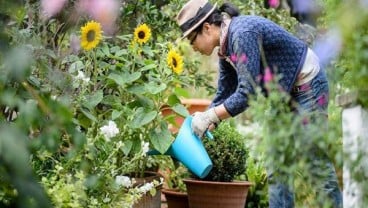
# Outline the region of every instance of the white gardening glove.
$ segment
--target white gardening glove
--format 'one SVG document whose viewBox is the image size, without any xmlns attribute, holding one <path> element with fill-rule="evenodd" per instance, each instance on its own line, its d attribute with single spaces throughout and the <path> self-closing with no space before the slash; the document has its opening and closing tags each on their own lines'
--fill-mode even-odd
<svg viewBox="0 0 368 208">
<path fill-rule="evenodd" d="M 216 126 L 221 122 L 214 109 L 215 108 L 210 108 L 210 109 L 204 112 L 195 112 L 193 115 L 192 121 L 191 125 L 193 132 L 201 138 L 202 138 L 204 134 L 211 124 L 213 124 Z"/>
</svg>

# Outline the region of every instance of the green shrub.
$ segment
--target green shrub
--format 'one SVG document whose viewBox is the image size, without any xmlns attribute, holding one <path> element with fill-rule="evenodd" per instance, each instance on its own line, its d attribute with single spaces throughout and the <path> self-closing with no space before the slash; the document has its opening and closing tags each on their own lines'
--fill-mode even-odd
<svg viewBox="0 0 368 208">
<path fill-rule="evenodd" d="M 245 172 L 247 153 L 244 143 L 244 139 L 242 135 L 238 132 L 236 128 L 227 122 L 222 122 L 213 132 L 214 140 L 206 139 L 203 140 L 205 147 L 213 163 L 213 167 L 208 176 L 203 180 L 228 182 L 234 180 L 235 177 Z"/>
</svg>

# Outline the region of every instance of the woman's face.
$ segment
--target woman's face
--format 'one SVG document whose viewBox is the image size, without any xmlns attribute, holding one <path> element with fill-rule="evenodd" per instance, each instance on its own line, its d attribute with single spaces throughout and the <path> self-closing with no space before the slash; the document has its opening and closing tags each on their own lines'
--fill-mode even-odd
<svg viewBox="0 0 368 208">
<path fill-rule="evenodd" d="M 208 55 L 207 56 L 211 55 L 215 47 L 219 45 L 219 28 L 214 25 L 210 25 L 209 23 L 204 23 L 200 32 L 195 31 L 188 35 L 188 39 L 194 50 L 199 52 L 204 55 Z"/>
</svg>

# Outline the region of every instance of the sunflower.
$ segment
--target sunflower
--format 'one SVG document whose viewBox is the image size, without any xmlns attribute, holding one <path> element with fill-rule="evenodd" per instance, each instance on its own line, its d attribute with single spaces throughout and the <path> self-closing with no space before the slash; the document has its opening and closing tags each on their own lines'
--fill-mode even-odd
<svg viewBox="0 0 368 208">
<path fill-rule="evenodd" d="M 141 24 L 135 29 L 134 34 L 134 38 L 138 43 L 142 44 L 147 42 L 151 36 L 151 29 L 145 24 Z"/>
<path fill-rule="evenodd" d="M 179 54 L 174 50 L 170 50 L 167 57 L 167 63 L 170 68 L 177 74 L 181 74 L 183 70 L 183 59 L 181 55 Z"/>
<path fill-rule="evenodd" d="M 86 50 L 90 50 L 96 47 L 99 43 L 102 38 L 102 32 L 100 23 L 98 23 L 94 21 L 88 21 L 86 25 L 81 28 L 81 44 L 82 48 Z"/>
</svg>

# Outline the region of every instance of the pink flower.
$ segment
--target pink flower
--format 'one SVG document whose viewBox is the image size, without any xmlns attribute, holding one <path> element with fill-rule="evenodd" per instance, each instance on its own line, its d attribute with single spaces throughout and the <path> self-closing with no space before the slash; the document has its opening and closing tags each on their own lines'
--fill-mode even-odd
<svg viewBox="0 0 368 208">
<path fill-rule="evenodd" d="M 244 54 L 243 54 L 239 56 L 235 55 L 237 54 L 233 54 L 230 56 L 230 60 L 234 63 L 235 63 L 239 61 L 241 63 L 245 63 L 247 60 L 247 56 Z"/>
<path fill-rule="evenodd" d="M 243 63 L 246 63 L 247 61 L 247 56 L 244 54 L 243 54 L 239 57 L 239 61 Z"/>
<path fill-rule="evenodd" d="M 279 0 L 268 0 L 268 2 L 269 6 L 273 8 L 277 8 L 279 5 L 280 4 Z"/>
<path fill-rule="evenodd" d="M 237 62 L 237 55 L 236 54 L 232 54 L 230 57 L 230 59 L 233 63 Z"/>
<path fill-rule="evenodd" d="M 263 79 L 265 83 L 267 83 L 271 81 L 272 81 L 273 77 L 271 70 L 269 67 L 266 67 L 265 69 L 265 73 Z"/>
<path fill-rule="evenodd" d="M 327 104 L 327 99 L 325 94 L 324 94 L 319 97 L 317 102 L 319 106 L 323 106 Z"/>
<path fill-rule="evenodd" d="M 67 1 L 68 0 L 41 0 L 41 7 L 43 14 L 46 18 L 49 18 L 59 13 L 64 6 Z"/>
<path fill-rule="evenodd" d="M 308 83 L 307 84 L 303 84 L 300 88 L 300 90 L 305 91 L 310 89 L 311 87 Z"/>
<path fill-rule="evenodd" d="M 303 117 L 302 122 L 303 125 L 308 125 L 309 123 L 309 119 L 307 117 Z"/>
<path fill-rule="evenodd" d="M 119 13 L 120 3 L 116 0 L 80 0 L 77 5 L 77 10 L 80 12 L 89 14 L 94 20 L 100 23 L 102 27 L 105 34 L 111 34 L 114 32 L 115 28 L 115 22 L 118 17 Z"/>
</svg>

